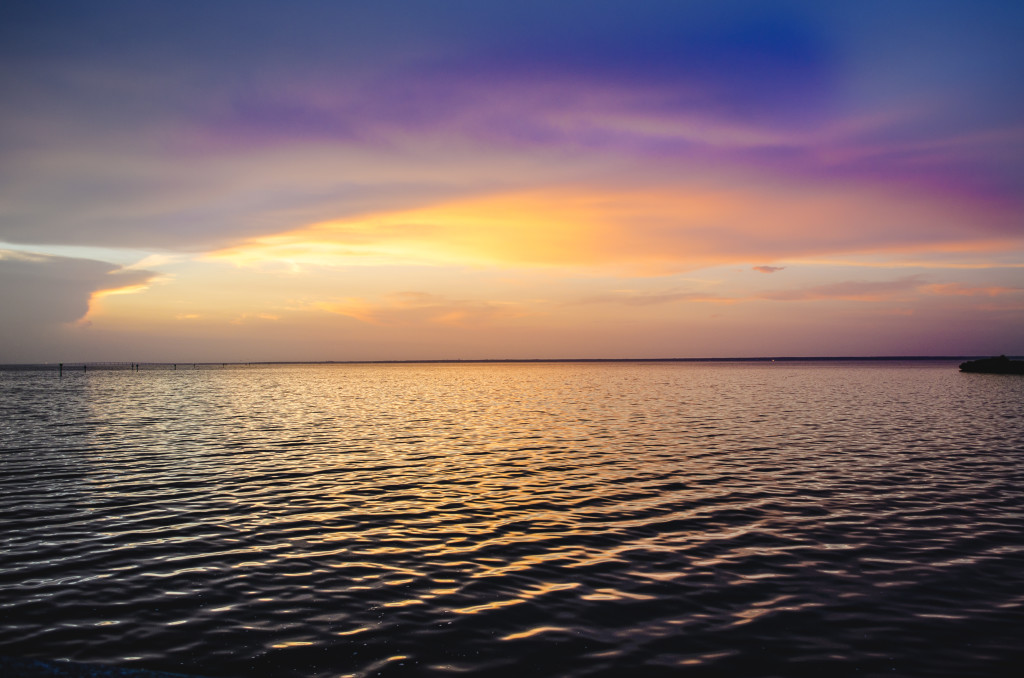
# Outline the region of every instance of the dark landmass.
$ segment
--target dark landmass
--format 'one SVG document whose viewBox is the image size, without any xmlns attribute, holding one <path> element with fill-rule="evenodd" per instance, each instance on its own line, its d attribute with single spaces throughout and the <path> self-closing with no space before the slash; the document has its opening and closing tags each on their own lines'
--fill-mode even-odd
<svg viewBox="0 0 1024 678">
<path fill-rule="evenodd" d="M 1002 356 L 974 360 L 961 363 L 959 367 L 960 371 L 965 372 L 995 374 L 1024 374 L 1024 361 L 1018 360 L 1012 360 L 1003 354 Z"/>
</svg>

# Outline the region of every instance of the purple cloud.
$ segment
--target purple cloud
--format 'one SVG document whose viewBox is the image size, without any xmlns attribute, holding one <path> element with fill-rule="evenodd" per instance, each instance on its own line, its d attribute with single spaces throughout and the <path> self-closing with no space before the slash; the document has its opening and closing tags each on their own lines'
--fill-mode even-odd
<svg viewBox="0 0 1024 678">
<path fill-rule="evenodd" d="M 887 299 L 900 294 L 916 291 L 926 284 L 917 276 L 911 276 L 891 281 L 846 281 L 797 289 L 767 292 L 756 295 L 760 299 L 780 301 L 801 301 L 833 299 L 863 301 L 877 301 Z"/>
</svg>

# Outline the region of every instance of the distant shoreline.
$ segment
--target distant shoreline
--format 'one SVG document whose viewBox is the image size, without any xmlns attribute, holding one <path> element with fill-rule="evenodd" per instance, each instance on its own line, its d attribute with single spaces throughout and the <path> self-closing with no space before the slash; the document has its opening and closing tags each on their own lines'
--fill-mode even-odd
<svg viewBox="0 0 1024 678">
<path fill-rule="evenodd" d="M 797 356 L 708 358 L 559 358 L 483 359 L 446 359 L 281 361 L 160 362 L 132 362 L 94 361 L 0 364 L 0 370 L 56 370 L 62 365 L 64 370 L 100 369 L 104 370 L 161 369 L 178 369 L 183 370 L 254 366 L 289 365 L 386 365 L 479 364 L 544 364 L 623 363 L 758 363 L 784 362 L 797 363 L 822 362 L 948 362 L 973 360 L 990 356 L 962 355 L 958 356 L 827 356 L 823 357 Z M 1021 356 L 1009 356 L 1016 359 Z"/>
</svg>

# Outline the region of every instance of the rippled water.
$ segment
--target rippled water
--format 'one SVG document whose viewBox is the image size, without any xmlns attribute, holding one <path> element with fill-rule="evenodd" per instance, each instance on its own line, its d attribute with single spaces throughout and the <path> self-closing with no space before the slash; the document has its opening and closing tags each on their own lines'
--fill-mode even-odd
<svg viewBox="0 0 1024 678">
<path fill-rule="evenodd" d="M 1024 656 L 1024 377 L 957 373 L 954 363 L 695 363 L 348 365 L 239 367 L 222 369 L 64 372 L 0 371 L 0 654 L 128 665 L 216 676 L 304 676 L 444 674 L 577 675 L 979 676 L 1008 673 Z"/>
</svg>

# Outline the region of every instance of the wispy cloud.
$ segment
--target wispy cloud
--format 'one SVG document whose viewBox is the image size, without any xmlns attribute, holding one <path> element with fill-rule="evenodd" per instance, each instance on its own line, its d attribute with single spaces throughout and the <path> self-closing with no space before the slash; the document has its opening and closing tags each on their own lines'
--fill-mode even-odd
<svg viewBox="0 0 1024 678">
<path fill-rule="evenodd" d="M 991 297 L 1024 293 L 1024 288 L 1020 288 L 1001 286 L 969 286 L 958 283 L 928 284 L 921 289 L 930 294 L 946 296 L 986 296 Z"/>
<path fill-rule="evenodd" d="M 916 275 L 891 281 L 847 281 L 795 289 L 765 292 L 758 294 L 757 298 L 776 301 L 793 301 L 842 300 L 873 302 L 886 300 L 918 291 L 925 283 Z"/>
<path fill-rule="evenodd" d="M 675 290 L 652 292 L 625 290 L 586 297 L 572 303 L 575 304 L 613 304 L 638 307 L 689 302 L 696 303 L 731 304 L 742 300 L 703 292 L 693 291 Z"/>
<path fill-rule="evenodd" d="M 438 325 L 458 327 L 479 327 L 526 316 L 527 312 L 518 304 L 490 302 L 450 298 L 440 295 L 418 292 L 403 292 L 390 295 L 378 301 L 355 298 L 316 302 L 311 307 L 317 310 L 349 317 L 371 325 L 394 327 L 422 325 Z"/>
<path fill-rule="evenodd" d="M 268 313 L 259 312 L 255 313 L 243 313 L 228 321 L 232 324 L 239 325 L 256 321 L 261 321 L 276 322 L 281 320 L 281 316 Z M 191 315 L 186 315 L 187 318 L 194 318 L 199 316 Z"/>
</svg>

